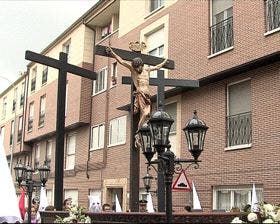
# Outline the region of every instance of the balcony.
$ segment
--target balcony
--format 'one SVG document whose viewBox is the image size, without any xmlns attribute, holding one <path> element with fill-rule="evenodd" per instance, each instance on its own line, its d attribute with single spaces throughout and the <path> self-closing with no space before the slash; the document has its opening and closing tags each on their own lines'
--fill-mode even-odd
<svg viewBox="0 0 280 224">
<path fill-rule="evenodd" d="M 235 115 L 232 115 L 227 117 L 227 145 L 228 147 L 241 145 L 250 144 L 252 141 L 252 125 L 251 112 L 248 112 L 239 114 Z"/>
<path fill-rule="evenodd" d="M 234 41 L 233 38 L 233 17 L 229 17 L 229 18 L 225 20 L 210 27 L 211 41 L 211 46 L 210 53 L 213 54 L 233 46 Z"/>
<path fill-rule="evenodd" d="M 265 0 L 266 16 L 266 27 L 267 31 L 271 31 L 275 29 L 280 28 L 280 0 L 267 0 L 266 2 Z"/>
</svg>

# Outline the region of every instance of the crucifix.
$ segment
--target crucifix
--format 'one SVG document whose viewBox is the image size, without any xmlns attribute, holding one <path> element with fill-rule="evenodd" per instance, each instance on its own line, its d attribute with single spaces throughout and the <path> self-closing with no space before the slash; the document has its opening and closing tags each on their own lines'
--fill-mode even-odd
<svg viewBox="0 0 280 224">
<path fill-rule="evenodd" d="M 57 99 L 56 132 L 56 138 L 55 161 L 55 186 L 54 205 L 57 211 L 61 211 L 63 207 L 63 185 L 64 163 L 64 147 L 65 125 L 65 106 L 66 92 L 67 72 L 83 77 L 93 80 L 96 80 L 97 75 L 95 72 L 70 64 L 67 61 L 67 53 L 60 52 L 59 56 L 59 60 L 52 58 L 30 51 L 25 51 L 25 59 L 48 66 L 55 68 L 59 70 L 58 79 Z"/>
<path fill-rule="evenodd" d="M 148 85 L 153 85 L 158 86 L 158 101 L 157 99 L 158 108 L 164 108 L 164 86 L 179 86 L 187 88 L 194 88 L 199 86 L 198 81 L 192 80 L 184 80 L 168 79 L 164 79 L 164 73 L 158 69 L 161 67 L 169 69 L 174 69 L 174 61 L 168 59 L 168 63 L 163 63 L 163 59 L 149 55 L 141 54 L 141 50 L 136 52 L 127 51 L 120 49 L 112 48 L 113 53 L 108 54 L 108 48 L 104 46 L 98 45 L 96 47 L 95 54 L 110 57 L 116 58 L 118 62 L 121 62 L 121 64 L 130 69 L 132 76 L 133 72 L 129 66 L 129 65 L 121 61 L 121 59 L 129 61 L 132 61 L 132 66 L 133 68 L 134 58 L 141 58 L 144 64 L 153 65 L 159 73 L 158 78 L 148 78 Z M 139 122 L 137 122 L 139 119 L 139 114 L 134 114 L 131 117 L 131 138 L 130 161 L 130 208 L 133 212 L 139 211 L 139 188 L 134 186 L 139 186 L 139 150 L 135 150 L 135 140 L 134 136 L 138 129 L 135 127 L 139 127 L 139 123 L 141 124 L 141 118 Z M 160 173 L 158 175 L 158 212 L 164 212 L 165 208 L 165 200 L 164 179 L 164 175 Z M 131 77 L 122 77 L 122 84 L 131 84 L 131 102 L 135 102 L 135 97 L 134 99 L 133 93 L 135 90 L 135 80 L 131 81 Z M 133 103 L 131 103 L 131 111 L 134 111 Z M 142 45 L 138 42 L 134 42 L 138 45 Z M 140 73 L 143 71 L 141 69 Z M 130 49 L 134 50 L 133 48 Z"/>
</svg>

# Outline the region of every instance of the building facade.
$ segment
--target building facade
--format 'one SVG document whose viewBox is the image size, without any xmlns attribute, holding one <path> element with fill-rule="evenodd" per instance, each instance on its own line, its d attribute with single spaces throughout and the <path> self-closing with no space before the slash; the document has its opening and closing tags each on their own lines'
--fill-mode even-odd
<svg viewBox="0 0 280 224">
<path fill-rule="evenodd" d="M 175 61 L 175 70 L 165 70 L 165 77 L 171 78 L 200 80 L 200 87 L 193 90 L 175 89 L 166 88 L 166 110 L 174 119 L 170 138 L 171 148 L 178 158 L 190 158 L 182 129 L 194 110 L 198 110 L 198 115 L 209 127 L 199 169 L 186 169 L 188 179 L 194 181 L 203 210 L 229 210 L 233 207 L 241 208 L 250 202 L 252 186 L 255 183 L 259 200 L 279 204 L 280 181 L 278 177 L 280 173 L 279 133 L 280 124 L 277 118 L 280 111 L 279 93 L 280 53 L 279 49 L 280 25 L 280 0 L 239 1 L 227 0 L 191 1 L 165 0 L 131 1 L 123 0 L 101 0 L 40 53 L 50 57 L 58 58 L 60 50 L 68 54 L 68 62 L 97 72 L 97 80 L 93 81 L 71 74 L 67 74 L 66 121 L 64 179 L 64 197 L 72 197 L 74 203 L 88 206 L 90 196 L 99 197 L 102 203 L 114 204 L 116 194 L 124 211 L 129 210 L 130 176 L 130 125 L 131 115 L 129 111 L 119 109 L 130 103 L 130 86 L 122 84 L 121 77 L 129 75 L 129 70 L 116 63 L 115 59 L 94 55 L 95 45 L 110 46 L 127 50 L 130 41 L 144 41 L 147 46 L 143 53 L 170 59 Z M 54 174 L 57 82 L 58 70 L 32 62 L 28 65 L 27 74 L 1 94 L 1 112 L 2 116 L 13 101 L 13 92 L 16 87 L 26 83 L 24 108 L 1 120 L 1 134 L 4 129 L 4 141 L 6 148 L 10 148 L 9 138 L 14 131 L 12 121 L 22 115 L 22 127 L 23 147 L 19 150 L 15 149 L 12 163 L 21 160 L 32 165 L 36 169 L 46 160 L 51 168 L 51 177 L 47 184 L 47 192 L 49 203 L 53 204 L 54 188 Z M 182 212 L 185 206 L 191 203 L 191 193 L 173 192 L 173 210 Z M 140 163 L 140 178 L 146 174 L 145 158 L 141 154 Z M 140 180 L 139 193 L 139 198 L 145 197 L 144 188 Z M 157 206 L 156 194 L 153 194 L 153 203 Z M 158 190 L 155 181 L 152 186 L 152 190 Z M 152 92 L 156 94 L 156 88 L 151 87 Z M 151 77 L 156 77 L 156 73 L 150 73 Z M 8 158 L 11 158 L 11 152 L 7 152 Z"/>
</svg>

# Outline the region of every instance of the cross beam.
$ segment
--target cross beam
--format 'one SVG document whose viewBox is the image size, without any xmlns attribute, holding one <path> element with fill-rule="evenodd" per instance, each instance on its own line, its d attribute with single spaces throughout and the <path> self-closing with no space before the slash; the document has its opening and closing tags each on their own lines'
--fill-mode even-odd
<svg viewBox="0 0 280 224">
<path fill-rule="evenodd" d="M 181 87 L 191 89 L 199 87 L 199 81 L 197 80 L 174 79 L 165 79 L 163 70 L 158 70 L 157 73 L 157 78 L 150 78 L 149 81 L 149 85 L 153 86 L 157 86 L 157 107 L 160 108 L 164 109 L 164 88 L 165 86 L 176 87 Z M 122 84 L 131 84 L 132 82 L 131 77 L 127 76 L 123 76 L 122 79 Z"/>
<path fill-rule="evenodd" d="M 65 125 L 65 106 L 66 90 L 66 86 L 67 72 L 80 76 L 93 80 L 96 80 L 97 75 L 95 72 L 67 63 L 67 53 L 60 52 L 59 56 L 59 60 L 48 57 L 44 55 L 39 54 L 30 51 L 26 51 L 25 55 L 25 59 L 48 66 L 55 68 L 59 70 L 58 80 L 57 99 L 57 109 L 56 132 L 56 139 L 55 162 L 55 186 L 54 205 L 57 210 L 63 210 L 63 185 L 64 163 L 64 147 Z"/>
<path fill-rule="evenodd" d="M 133 58 L 140 57 L 143 61 L 143 63 L 149 65 L 153 65 L 153 66 L 161 63 L 164 59 L 162 58 L 157 57 L 145 54 L 143 54 L 136 52 L 128 51 L 116 48 L 112 48 L 113 51 L 120 56 L 123 60 L 132 61 Z M 98 55 L 110 57 L 112 57 L 112 56 L 107 54 L 106 51 L 106 46 L 98 45 L 95 48 L 95 54 Z M 175 64 L 173 60 L 168 60 L 168 63 L 163 66 L 163 68 L 169 69 L 173 70 L 175 68 Z"/>
</svg>

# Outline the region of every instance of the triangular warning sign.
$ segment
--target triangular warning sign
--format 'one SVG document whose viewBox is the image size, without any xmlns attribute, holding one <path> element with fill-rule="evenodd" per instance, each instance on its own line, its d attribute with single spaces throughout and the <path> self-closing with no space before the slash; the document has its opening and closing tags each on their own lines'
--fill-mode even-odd
<svg viewBox="0 0 280 224">
<path fill-rule="evenodd" d="M 190 191 L 192 190 L 188 179 L 187 178 L 186 173 L 185 175 L 185 171 L 181 171 L 181 172 L 173 184 L 172 188 L 173 190 L 184 191 Z"/>
</svg>

